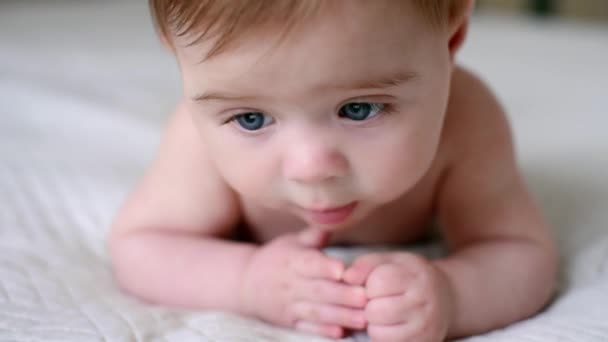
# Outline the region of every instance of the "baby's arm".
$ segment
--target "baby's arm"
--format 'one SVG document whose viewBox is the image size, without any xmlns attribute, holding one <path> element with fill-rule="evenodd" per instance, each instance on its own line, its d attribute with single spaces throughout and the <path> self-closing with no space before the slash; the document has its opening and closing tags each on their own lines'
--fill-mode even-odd
<svg viewBox="0 0 608 342">
<path fill-rule="evenodd" d="M 359 320 L 366 298 L 362 288 L 338 283 L 344 268 L 343 263 L 326 256 L 314 246 L 323 238 L 287 235 L 260 246 L 248 243 L 238 243 L 229 240 L 241 218 L 238 201 L 213 168 L 190 117 L 183 106 L 172 116 L 157 159 L 139 186 L 126 202 L 113 225 L 109 243 L 109 247 L 116 279 L 125 290 L 148 301 L 166 305 L 208 310 L 213 309 L 250 315 L 274 323 L 321 335 L 340 337 L 346 328 L 362 328 L 366 322 Z"/>
<path fill-rule="evenodd" d="M 556 279 L 557 255 L 552 238 L 539 210 L 533 201 L 517 168 L 510 131 L 504 113 L 488 89 L 478 79 L 460 69 L 455 72 L 453 92 L 446 126 L 447 130 L 446 143 L 456 149 L 458 153 L 447 153 L 455 157 L 449 163 L 439 195 L 439 215 L 451 256 L 434 263 L 447 275 L 453 294 L 454 313 L 448 335 L 452 337 L 474 334 L 497 328 L 525 318 L 535 313 L 545 305 L 554 291 Z"/>
<path fill-rule="evenodd" d="M 254 251 L 254 247 L 218 239 L 203 239 L 204 236 L 219 237 L 230 235 L 238 220 L 238 206 L 233 194 L 223 184 L 205 157 L 205 153 L 190 118 L 184 108 L 180 106 L 171 118 L 159 150 L 157 158 L 139 185 L 120 211 L 112 228 L 109 244 L 115 275 L 122 287 L 148 301 L 172 305 L 196 308 L 219 308 L 234 311 L 239 309 L 235 294 L 246 262 Z"/>
</svg>

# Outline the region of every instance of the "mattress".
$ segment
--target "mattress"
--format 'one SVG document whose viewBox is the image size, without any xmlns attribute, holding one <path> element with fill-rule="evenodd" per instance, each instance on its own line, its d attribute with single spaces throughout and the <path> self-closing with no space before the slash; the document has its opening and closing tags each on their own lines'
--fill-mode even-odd
<svg viewBox="0 0 608 342">
<path fill-rule="evenodd" d="M 106 233 L 117 208 L 154 155 L 166 117 L 180 90 L 175 62 L 157 43 L 143 1 L 4 1 L 0 3 L 0 341 L 324 341 L 227 313 L 184 311 L 146 304 L 121 292 L 112 278 L 105 245 Z M 559 293 L 543 313 L 500 330 L 463 340 L 470 342 L 608 341 L 608 128 L 608 27 L 602 25 L 501 16 L 479 12 L 472 24 L 470 37 L 458 60 L 479 74 L 495 89 L 510 114 L 521 168 L 554 229 L 562 259 Z M 365 249 L 334 249 L 329 252 L 347 259 Z M 367 341 L 362 333 L 344 341 Z M 433 246 L 419 247 L 432 252 Z"/>
</svg>

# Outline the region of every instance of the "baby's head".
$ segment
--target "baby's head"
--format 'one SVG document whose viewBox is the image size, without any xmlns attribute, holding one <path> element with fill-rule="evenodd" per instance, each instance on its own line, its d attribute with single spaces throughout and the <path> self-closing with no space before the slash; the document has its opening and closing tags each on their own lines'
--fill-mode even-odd
<svg viewBox="0 0 608 342">
<path fill-rule="evenodd" d="M 453 57 L 465 36 L 468 14 L 474 0 L 150 0 L 153 16 L 162 39 L 177 56 L 182 75 L 185 106 L 192 116 L 211 159 L 224 179 L 242 196 L 266 206 L 292 211 L 311 223 L 332 225 L 327 222 L 316 222 L 308 209 L 328 209 L 356 203 L 356 209 L 349 222 L 360 219 L 373 208 L 387 203 L 404 194 L 425 175 L 436 155 L 448 99 Z"/>
<path fill-rule="evenodd" d="M 271 29 L 274 36 L 278 33 L 286 33 L 295 25 L 305 23 L 308 18 L 319 15 L 329 10 L 339 11 L 333 14 L 338 16 L 343 7 L 358 7 L 371 4 L 355 3 L 369 0 L 237 0 L 149 0 L 152 14 L 157 30 L 164 41 L 174 48 L 175 39 L 179 37 L 182 43 L 194 43 L 213 38 L 213 47 L 207 54 L 215 55 L 232 43 L 237 42 L 238 38 L 254 30 Z M 409 11 L 414 10 L 424 17 L 427 24 L 439 29 L 448 29 L 450 24 L 471 7 L 471 0 L 376 0 L 375 7 L 379 6 L 389 11 Z"/>
</svg>

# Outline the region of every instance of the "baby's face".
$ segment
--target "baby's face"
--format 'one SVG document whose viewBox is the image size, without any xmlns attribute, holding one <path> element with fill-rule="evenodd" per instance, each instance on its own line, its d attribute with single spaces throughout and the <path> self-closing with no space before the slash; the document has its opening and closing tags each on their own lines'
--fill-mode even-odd
<svg viewBox="0 0 608 342">
<path fill-rule="evenodd" d="M 293 32 L 279 45 L 265 34 L 253 34 L 226 51 L 201 63 L 201 58 L 209 45 L 202 44 L 177 50 L 187 104 L 213 162 L 226 181 L 244 198 L 264 206 L 292 212 L 311 224 L 337 228 L 359 220 L 374 208 L 394 200 L 409 190 L 428 170 L 436 153 L 448 97 L 451 67 L 447 34 L 431 28 L 414 9 L 404 12 L 381 8 L 373 2 L 357 2 L 355 6 L 344 7 L 339 15 L 329 13 Z M 333 213 L 317 211 L 345 206 L 344 210 Z"/>
</svg>

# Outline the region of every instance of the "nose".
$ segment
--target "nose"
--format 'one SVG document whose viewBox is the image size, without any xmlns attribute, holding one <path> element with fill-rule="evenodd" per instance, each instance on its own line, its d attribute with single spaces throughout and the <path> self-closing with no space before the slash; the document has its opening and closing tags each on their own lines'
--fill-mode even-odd
<svg viewBox="0 0 608 342">
<path fill-rule="evenodd" d="M 336 148 L 329 144 L 318 141 L 308 141 L 288 148 L 283 161 L 283 172 L 286 179 L 300 183 L 310 183 L 308 184 L 321 183 L 330 180 L 343 177 L 347 171 L 347 161 L 343 154 Z"/>
</svg>

